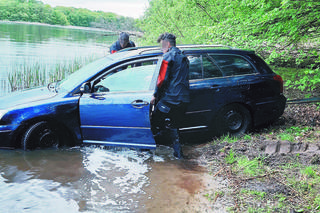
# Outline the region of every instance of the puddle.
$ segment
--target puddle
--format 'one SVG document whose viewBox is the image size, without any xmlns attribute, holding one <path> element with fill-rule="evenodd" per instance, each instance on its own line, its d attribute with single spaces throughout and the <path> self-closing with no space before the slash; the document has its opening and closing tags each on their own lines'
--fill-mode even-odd
<svg viewBox="0 0 320 213">
<path fill-rule="evenodd" d="M 8 212 L 140 212 L 180 212 L 184 209 L 190 208 L 199 192 L 203 192 L 208 185 L 208 176 L 205 169 L 187 160 L 177 160 L 172 157 L 172 149 L 162 146 L 153 151 L 139 151 L 127 149 L 109 150 L 98 147 L 87 147 L 58 150 L 37 150 L 30 152 L 25 152 L 17 150 L 0 150 L 0 189 L 1 193 L 0 206 Z"/>
</svg>

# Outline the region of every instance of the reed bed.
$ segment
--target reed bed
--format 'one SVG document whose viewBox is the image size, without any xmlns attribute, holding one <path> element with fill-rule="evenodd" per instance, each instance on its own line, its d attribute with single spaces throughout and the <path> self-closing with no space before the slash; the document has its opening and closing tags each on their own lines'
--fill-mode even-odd
<svg viewBox="0 0 320 213">
<path fill-rule="evenodd" d="M 79 69 L 83 66 L 95 60 L 97 57 L 79 57 L 81 58 L 76 58 L 70 61 L 61 62 L 57 64 L 53 65 L 49 65 L 38 62 L 40 61 L 31 63 L 27 61 L 19 65 L 14 65 L 8 73 L 8 80 L 12 91 L 20 90 L 30 88 L 47 85 L 48 83 L 53 82 L 64 79 L 67 76 Z"/>
</svg>

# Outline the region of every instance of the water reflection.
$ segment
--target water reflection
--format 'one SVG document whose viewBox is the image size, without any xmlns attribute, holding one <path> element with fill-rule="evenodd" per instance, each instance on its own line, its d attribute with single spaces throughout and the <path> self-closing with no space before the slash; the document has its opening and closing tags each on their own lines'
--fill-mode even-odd
<svg viewBox="0 0 320 213">
<path fill-rule="evenodd" d="M 0 95 L 4 95 L 11 90 L 8 79 L 8 73 L 32 72 L 54 72 L 58 64 L 69 67 L 70 64 L 81 63 L 90 58 L 93 59 L 101 58 L 109 53 L 109 47 L 117 38 L 117 36 L 106 31 L 91 29 L 81 29 L 70 27 L 64 27 L 44 25 L 17 23 L 5 22 L 0 22 Z"/>
<path fill-rule="evenodd" d="M 187 197 L 195 193 L 202 186 L 199 178 L 203 172 L 200 167 L 181 161 L 172 158 L 172 149 L 165 147 L 158 147 L 156 151 L 141 151 L 126 149 L 105 149 L 98 147 L 69 148 L 68 149 L 52 150 L 39 150 L 28 152 L 16 150 L 9 151 L 5 150 L 0 151 L 0 189 L 1 193 L 0 206 L 8 212 L 153 212 L 166 208 L 172 212 L 177 212 L 181 211 L 181 205 L 185 205 Z"/>
</svg>

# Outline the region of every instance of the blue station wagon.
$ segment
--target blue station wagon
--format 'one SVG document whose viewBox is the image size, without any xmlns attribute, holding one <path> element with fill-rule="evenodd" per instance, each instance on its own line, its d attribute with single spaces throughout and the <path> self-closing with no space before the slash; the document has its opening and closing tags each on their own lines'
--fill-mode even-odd
<svg viewBox="0 0 320 213">
<path fill-rule="evenodd" d="M 150 124 L 150 113 L 152 109 L 150 104 L 159 72 L 163 53 L 158 48 L 150 47 L 126 49 L 104 57 L 82 68 L 61 81 L 50 84 L 46 87 L 14 92 L 0 98 L 0 148 L 21 148 L 25 150 L 57 146 L 71 146 L 89 144 L 112 146 L 121 146 L 145 149 L 154 149 L 159 142 L 154 140 Z M 273 72 L 264 61 L 253 52 L 220 46 L 185 45 L 179 47 L 188 56 L 190 63 L 189 77 L 191 96 L 191 101 L 186 112 L 183 125 L 180 129 L 181 135 L 190 134 L 197 132 L 213 135 L 220 135 L 226 133 L 237 135 L 242 134 L 251 128 L 275 121 L 282 115 L 286 104 L 286 99 L 283 94 L 283 82 L 281 77 Z"/>
</svg>

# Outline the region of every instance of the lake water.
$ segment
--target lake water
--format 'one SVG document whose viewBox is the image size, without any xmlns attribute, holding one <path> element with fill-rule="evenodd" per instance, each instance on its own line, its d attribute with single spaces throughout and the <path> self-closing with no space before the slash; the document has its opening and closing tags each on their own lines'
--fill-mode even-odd
<svg viewBox="0 0 320 213">
<path fill-rule="evenodd" d="M 22 65 L 34 64 L 38 64 L 43 67 L 47 68 L 56 64 L 72 62 L 76 59 L 80 60 L 87 58 L 99 58 L 109 54 L 109 47 L 117 38 L 117 34 L 108 32 L 108 31 L 69 27 L 60 27 L 35 24 L 0 22 L 0 95 L 10 90 L 8 83 L 8 73 L 12 71 L 13 69 Z"/>
<path fill-rule="evenodd" d="M 0 150 L 0 212 L 9 213 L 25 212 L 42 213 L 103 212 L 111 213 L 118 212 L 204 212 L 199 208 L 199 200 L 206 199 L 202 194 L 195 200 L 197 193 L 203 191 L 208 185 L 208 175 L 203 167 L 198 166 L 190 160 L 177 160 L 173 158 L 173 151 L 170 147 L 160 146 L 154 151 L 142 151 L 126 149 L 107 149 L 100 147 L 77 147 L 61 149 L 27 151 L 17 150 Z M 21 64 L 38 62 L 49 66 L 61 61 L 72 60 L 76 57 L 101 57 L 107 54 L 111 43 L 116 40 L 118 36 L 106 36 L 106 32 L 89 30 L 11 23 L 0 23 L 0 69 L 1 83 L 0 93 L 4 93 L 8 89 L 6 77 L 11 67 Z M 189 150 L 191 157 L 194 149 L 192 146 L 184 146 L 184 150 Z M 210 209 L 205 208 L 205 212 L 211 212 Z M 211 180 L 211 185 L 217 184 Z"/>
<path fill-rule="evenodd" d="M 22 212 L 43 213 L 102 212 L 112 213 L 119 212 L 189 212 L 191 205 L 197 205 L 193 200 L 196 194 L 207 186 L 206 175 L 203 168 L 184 160 L 175 160 L 172 156 L 172 149 L 162 146 L 151 152 L 125 149 L 109 150 L 98 147 L 78 147 L 66 149 L 50 150 L 38 150 L 27 152 L 19 150 L 0 150 L 0 200 L 1 212 L 15 213 Z"/>
</svg>

